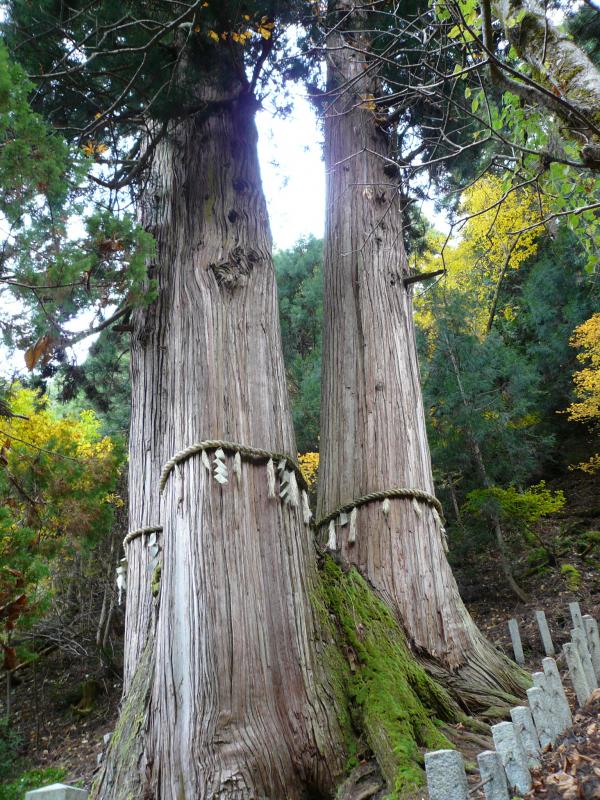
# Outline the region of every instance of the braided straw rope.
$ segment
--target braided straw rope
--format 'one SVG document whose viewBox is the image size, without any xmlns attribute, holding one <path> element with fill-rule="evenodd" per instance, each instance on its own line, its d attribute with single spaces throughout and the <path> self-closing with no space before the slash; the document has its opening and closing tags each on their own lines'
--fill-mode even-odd
<svg viewBox="0 0 600 800">
<path fill-rule="evenodd" d="M 125 537 L 123 541 L 123 549 L 132 541 L 137 538 L 147 534 L 157 533 L 162 532 L 163 528 L 162 526 L 151 526 L 137 529 L 129 532 Z"/>
<path fill-rule="evenodd" d="M 165 463 L 160 476 L 159 491 L 162 493 L 171 472 L 176 465 L 205 450 L 214 450 L 221 449 L 228 452 L 239 452 L 241 456 L 253 461 L 268 461 L 279 462 L 284 460 L 288 468 L 295 472 L 299 484 L 302 489 L 307 490 L 308 488 L 299 466 L 290 455 L 247 446 L 237 443 L 221 440 L 207 440 L 189 446 L 178 453 Z"/>
<path fill-rule="evenodd" d="M 419 500 L 435 508 L 441 517 L 443 517 L 443 510 L 440 501 L 434 496 L 423 490 L 399 487 L 390 489 L 383 491 L 374 491 L 358 498 L 339 507 L 316 522 L 316 527 L 318 528 L 330 522 L 343 513 L 348 513 L 354 509 L 374 501 L 383 500 L 390 498 L 397 498 L 414 499 Z"/>
</svg>

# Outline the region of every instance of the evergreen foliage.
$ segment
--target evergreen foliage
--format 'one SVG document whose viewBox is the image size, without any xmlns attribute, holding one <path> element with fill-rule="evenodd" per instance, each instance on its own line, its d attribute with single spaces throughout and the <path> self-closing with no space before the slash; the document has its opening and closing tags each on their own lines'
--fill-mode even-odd
<svg viewBox="0 0 600 800">
<path fill-rule="evenodd" d="M 496 516 L 500 519 L 505 529 L 519 539 L 518 544 L 532 545 L 535 541 L 534 526 L 541 518 L 561 510 L 565 503 L 564 493 L 560 490 L 555 492 L 548 489 L 543 481 L 521 492 L 515 485 L 504 489 L 496 486 L 474 490 L 468 493 L 463 509 L 464 513 L 477 521 L 483 522 L 487 530 L 490 519 Z"/>
<path fill-rule="evenodd" d="M 73 364 L 64 364 L 57 375 L 58 398 L 71 411 L 76 410 L 80 411 L 91 407 L 102 422 L 102 432 L 108 435 L 127 435 L 129 428 L 131 401 L 130 395 L 129 356 L 129 346 L 126 338 L 113 328 L 102 332 L 98 338 L 92 345 L 85 360 L 81 365 Z"/>
<path fill-rule="evenodd" d="M 152 285 L 147 281 L 146 262 L 153 254 L 152 238 L 138 227 L 131 214 L 90 206 L 91 194 L 86 182 L 95 167 L 96 156 L 61 137 L 32 106 L 32 99 L 40 96 L 20 66 L 9 59 L 4 43 L 0 41 L 0 182 L 5 189 L 0 207 L 4 220 L 0 258 L 0 279 L 10 292 L 14 302 L 8 305 L 1 320 L 5 345 L 26 349 L 26 367 L 47 366 L 53 359 L 64 360 L 64 346 L 85 337 L 81 334 L 69 334 L 67 326 L 86 310 L 98 328 L 117 310 L 117 316 L 124 316 L 125 310 L 152 298 Z M 24 310 L 17 318 L 14 312 L 15 306 Z"/>
<path fill-rule="evenodd" d="M 288 381 L 298 448 L 301 452 L 318 450 L 320 415 L 320 379 L 321 369 L 323 302 L 322 254 L 323 242 L 313 237 L 297 242 L 293 248 L 277 253 L 274 258 L 279 294 L 279 307 L 284 357 L 288 374 Z"/>
<path fill-rule="evenodd" d="M 571 376 L 577 365 L 568 343 L 573 330 L 600 302 L 585 268 L 586 255 L 569 229 L 562 225 L 553 236 L 541 238 L 534 254 L 506 276 L 493 329 L 484 335 L 478 322 L 480 286 L 471 290 L 468 275 L 466 282 L 442 284 L 419 299 L 421 362 L 434 470 L 444 504 L 453 521 L 449 529 L 455 557 L 463 558 L 491 537 L 490 514 L 495 512 L 509 533 L 520 532 L 513 542 L 519 548 L 528 542 L 526 533 L 532 526 L 508 500 L 518 496 L 524 504 L 533 492 L 536 503 L 542 495 L 528 486 L 543 474 L 566 468 L 571 459 L 573 430 L 566 424 L 563 412 L 572 395 Z M 484 485 L 473 453 L 477 445 L 484 461 L 489 485 Z"/>
<path fill-rule="evenodd" d="M 494 484 L 506 485 L 512 481 L 522 484 L 537 468 L 550 442 L 539 432 L 537 406 L 542 390 L 533 364 L 503 341 L 495 330 L 482 340 L 462 325 L 473 311 L 463 297 L 449 294 L 436 309 L 436 330 L 428 336 L 429 357 L 424 366 L 424 393 L 431 429 L 432 456 L 435 468 L 443 475 L 458 473 L 476 483 L 481 481 L 473 457 L 473 443 L 477 444 L 481 450 L 490 478 Z M 454 367 L 453 358 L 458 366 L 459 378 Z M 516 464 L 514 452 L 520 453 Z"/>
</svg>

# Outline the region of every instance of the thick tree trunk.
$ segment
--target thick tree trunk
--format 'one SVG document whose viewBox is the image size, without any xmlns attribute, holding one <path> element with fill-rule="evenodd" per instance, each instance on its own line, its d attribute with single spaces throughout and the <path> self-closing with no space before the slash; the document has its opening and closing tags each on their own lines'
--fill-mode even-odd
<svg viewBox="0 0 600 800">
<path fill-rule="evenodd" d="M 327 213 L 324 277 L 324 350 L 322 400 L 321 464 L 317 518 L 321 518 L 368 492 L 404 487 L 434 492 L 420 385 L 410 291 L 402 282 L 408 274 L 402 234 L 398 180 L 390 158 L 389 137 L 379 124 L 371 101 L 380 91 L 378 80 L 366 58 L 344 46 L 349 43 L 364 51 L 369 49 L 368 37 L 333 32 L 328 39 L 328 87 L 333 99 L 325 117 L 325 156 L 327 175 Z M 355 565 L 397 613 L 412 646 L 434 669 L 441 668 L 464 690 L 469 685 L 474 703 L 519 690 L 521 675 L 482 637 L 463 604 L 445 555 L 444 535 L 433 508 L 423 501 L 391 498 L 388 512 L 381 501 L 367 503 L 358 509 L 356 542 L 352 543 L 351 526 L 336 524 L 335 547 L 343 561 Z M 344 27 L 360 30 L 360 17 L 357 13 Z"/>
<path fill-rule="evenodd" d="M 253 99 L 233 77 L 227 85 L 202 87 L 208 108 L 177 126 L 157 150 L 144 200 L 144 220 L 158 240 L 159 299 L 136 317 L 132 358 L 133 404 L 130 459 L 131 528 L 162 524 L 160 588 L 144 536 L 129 544 L 126 677 L 128 688 L 122 715 L 94 796 L 103 798 L 273 798 L 298 798 L 331 793 L 345 760 L 337 700 L 316 660 L 322 644 L 310 601 L 317 582 L 311 531 L 302 519 L 302 509 L 269 496 L 265 465 L 242 460 L 240 482 L 233 474 L 233 457 L 226 456 L 230 480 L 220 486 L 196 454 L 174 469 L 161 496 L 158 477 L 164 461 L 191 444 L 208 439 L 221 439 L 295 455 L 281 347 L 270 235 L 257 158 Z"/>
</svg>

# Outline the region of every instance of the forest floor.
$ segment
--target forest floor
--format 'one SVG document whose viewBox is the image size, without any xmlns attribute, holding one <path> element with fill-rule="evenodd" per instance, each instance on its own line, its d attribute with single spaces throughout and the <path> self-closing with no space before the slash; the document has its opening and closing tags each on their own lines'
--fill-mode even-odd
<svg viewBox="0 0 600 800">
<path fill-rule="evenodd" d="M 494 644 L 512 658 L 513 654 L 507 622 L 511 617 L 518 620 L 527 669 L 538 670 L 544 653 L 535 616 L 535 610 L 544 610 L 557 653 L 562 652 L 562 645 L 569 641 L 573 625 L 567 604 L 578 600 L 584 614 L 590 614 L 600 621 L 600 500 L 597 476 L 584 476 L 580 473 L 569 475 L 554 486 L 549 482 L 548 488 L 564 490 L 566 503 L 561 513 L 553 515 L 540 524 L 536 532 L 536 543 L 526 548 L 513 562 L 518 582 L 531 599 L 525 604 L 513 595 L 503 581 L 499 561 L 495 552 L 485 551 L 470 563 L 467 576 L 464 570 L 455 570 L 461 591 L 470 612 L 479 627 Z M 543 554 L 542 548 L 556 561 L 552 565 Z"/>
<path fill-rule="evenodd" d="M 515 571 L 522 586 L 532 599 L 526 604 L 515 599 L 503 584 L 496 554 L 489 550 L 470 563 L 468 575 L 462 570 L 458 572 L 459 583 L 464 590 L 470 612 L 481 629 L 504 652 L 512 656 L 507 620 L 514 616 L 519 622 L 528 671 L 538 670 L 544 655 L 534 615 L 536 608 L 545 610 L 557 653 L 570 637 L 571 624 L 568 603 L 577 599 L 584 612 L 600 618 L 600 512 L 596 481 L 578 476 L 561 481 L 560 487 L 566 492 L 567 504 L 562 513 L 546 520 L 537 533 L 541 542 L 557 561 L 552 565 L 525 555 L 515 561 Z M 18 753 L 25 769 L 55 767 L 64 768 L 64 782 L 90 786 L 97 767 L 97 757 L 103 748 L 103 737 L 114 729 L 121 693 L 121 683 L 116 674 L 66 652 L 56 650 L 38 661 L 35 671 L 29 667 L 18 672 L 18 682 L 11 691 L 11 727 L 19 735 Z M 545 754 L 543 769 L 536 777 L 531 798 L 574 800 L 600 798 L 600 691 L 588 706 L 576 713 L 574 729 L 551 751 Z M 472 774 L 472 797 L 484 796 L 477 788 L 477 776 Z M 479 748 L 469 747 L 464 756 L 472 762 Z M 82 701 L 82 689 L 85 685 L 93 696 L 90 702 Z M 0 718 L 6 714 L 5 695 L 0 701 Z M 564 674 L 565 665 L 558 655 L 559 667 Z"/>
<path fill-rule="evenodd" d="M 544 755 L 541 769 L 533 774 L 534 789 L 525 797 L 530 798 L 544 798 L 548 800 L 598 800 L 600 796 L 600 688 L 593 693 L 589 703 L 575 714 L 573 728 L 565 736 L 558 740 L 555 747 Z"/>
<path fill-rule="evenodd" d="M 114 729 L 123 685 L 119 678 L 98 672 L 93 676 L 88 671 L 90 664 L 56 651 L 38 663 L 35 675 L 31 669 L 22 670 L 19 684 L 12 689 L 11 722 L 18 734 L 18 754 L 28 769 L 63 768 L 65 772 L 64 783 L 74 783 L 89 788 L 97 767 L 97 755 L 103 751 L 103 737 Z M 0 716 L 4 713 L 4 703 L 0 703 Z"/>
</svg>

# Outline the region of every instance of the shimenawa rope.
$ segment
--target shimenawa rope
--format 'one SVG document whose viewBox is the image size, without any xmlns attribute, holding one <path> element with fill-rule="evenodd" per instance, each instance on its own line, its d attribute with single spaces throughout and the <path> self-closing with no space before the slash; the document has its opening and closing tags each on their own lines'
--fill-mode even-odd
<svg viewBox="0 0 600 800">
<path fill-rule="evenodd" d="M 123 548 L 125 548 L 130 542 L 139 537 L 148 534 L 157 533 L 162 532 L 163 528 L 162 526 L 150 526 L 133 530 L 128 533 L 125 537 L 123 541 Z"/>
<path fill-rule="evenodd" d="M 221 449 L 226 452 L 237 453 L 250 460 L 261 461 L 285 462 L 288 469 L 296 474 L 296 478 L 302 489 L 306 491 L 308 487 L 299 466 L 292 457 L 287 454 L 270 451 L 264 449 L 246 446 L 241 444 L 222 440 L 207 440 L 191 445 L 177 453 L 164 464 L 160 477 L 159 492 L 163 491 L 169 476 L 174 467 L 192 456 L 207 450 L 216 450 Z"/>
<path fill-rule="evenodd" d="M 424 490 L 400 487 L 396 487 L 383 491 L 375 491 L 367 494 L 342 505 L 332 512 L 324 516 L 316 522 L 316 527 L 318 528 L 330 522 L 336 518 L 341 514 L 348 513 L 357 508 L 371 502 L 393 498 L 397 498 L 414 499 L 419 500 L 433 507 L 442 518 L 443 516 L 443 510 L 440 501 L 434 496 Z"/>
</svg>

